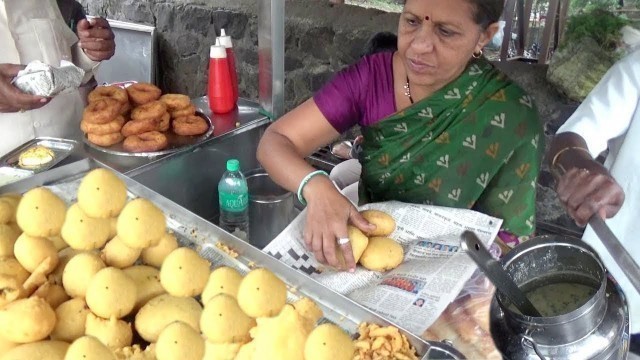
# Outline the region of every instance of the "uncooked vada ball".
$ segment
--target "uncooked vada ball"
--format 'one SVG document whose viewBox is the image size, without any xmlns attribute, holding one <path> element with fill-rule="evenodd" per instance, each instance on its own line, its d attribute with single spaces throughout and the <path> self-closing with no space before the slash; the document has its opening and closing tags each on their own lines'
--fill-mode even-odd
<svg viewBox="0 0 640 360">
<path fill-rule="evenodd" d="M 0 308 L 7 304 L 25 296 L 25 292 L 22 285 L 15 276 L 8 275 L 4 274 L 0 274 Z"/>
<path fill-rule="evenodd" d="M 10 350 L 20 345 L 20 344 L 8 341 L 2 337 L 0 337 L 0 354 L 5 354 Z"/>
<path fill-rule="evenodd" d="M 237 299 L 237 294 L 240 283 L 244 277 L 236 270 L 229 267 L 224 266 L 216 269 L 211 273 L 202 294 L 201 299 L 202 303 L 205 304 L 216 295 L 221 294 L 227 294 Z"/>
<path fill-rule="evenodd" d="M 150 201 L 142 198 L 138 198 L 127 203 L 118 217 L 117 228 L 118 235 L 125 244 L 129 247 L 143 249 L 148 247 L 157 245 L 164 234 L 166 230 L 166 220 L 162 211 Z"/>
<path fill-rule="evenodd" d="M 77 250 L 67 247 L 58 252 L 59 261 L 58 265 L 54 271 L 48 276 L 48 280 L 53 283 L 60 285 L 64 284 L 63 283 L 63 275 L 64 269 L 71 258 L 81 252 Z"/>
<path fill-rule="evenodd" d="M 200 320 L 200 329 L 209 342 L 218 344 L 225 343 L 244 343 L 250 339 L 249 332 L 256 324 L 255 320 L 245 314 L 239 306 L 236 299 L 226 294 L 219 294 L 207 302 L 202 313 Z"/>
<path fill-rule="evenodd" d="M 20 234 L 17 232 L 10 226 L 6 224 L 0 224 L 0 257 L 14 257 L 14 246 L 16 241 Z"/>
<path fill-rule="evenodd" d="M 199 324 L 202 312 L 202 307 L 196 300 L 190 297 L 176 297 L 168 294 L 164 294 L 152 299 L 139 310 L 135 318 L 135 327 L 139 335 L 148 342 L 155 342 L 163 329 L 169 324 L 176 321 L 184 322 L 199 332 L 200 328 Z"/>
<path fill-rule="evenodd" d="M 108 319 L 113 317 L 119 319 L 129 314 L 133 309 L 136 302 L 136 285 L 132 279 L 121 270 L 113 267 L 107 267 L 97 272 L 91 279 L 87 288 L 86 295 L 86 300 L 87 304 L 93 313 L 100 317 Z"/>
<path fill-rule="evenodd" d="M 56 318 L 55 313 L 51 307 L 44 299 L 37 297 L 30 297 L 32 298 L 20 299 L 10 303 L 0 309 L 0 336 L 9 341 L 17 343 L 28 343 L 38 341 L 44 339 L 49 336 L 55 326 Z"/>
<path fill-rule="evenodd" d="M 239 343 L 233 343 L 215 344 L 209 341 L 205 341 L 205 353 L 202 360 L 236 360 L 239 351 L 243 344 Z"/>
<path fill-rule="evenodd" d="M 109 226 L 110 224 L 109 231 L 109 239 L 113 239 L 117 234 L 117 217 L 113 217 L 109 219 Z"/>
<path fill-rule="evenodd" d="M 373 237 L 369 239 L 369 244 L 360 258 L 360 262 L 366 269 L 380 272 L 393 269 L 399 266 L 402 262 L 404 258 L 404 252 L 402 246 L 393 239 L 382 237 Z"/>
<path fill-rule="evenodd" d="M 86 319 L 90 312 L 83 298 L 74 298 L 62 303 L 55 311 L 57 321 L 51 335 L 51 339 L 72 342 L 85 334 Z"/>
<path fill-rule="evenodd" d="M 253 360 L 256 348 L 255 341 L 252 341 L 248 343 L 241 346 L 235 358 L 235 360 Z"/>
<path fill-rule="evenodd" d="M 139 309 L 152 299 L 158 296 L 166 293 L 160 282 L 159 270 L 153 267 L 144 265 L 138 265 L 123 269 L 124 272 L 133 280 L 136 285 L 137 291 L 136 293 L 137 297 L 134 309 L 135 310 Z"/>
<path fill-rule="evenodd" d="M 160 275 L 161 284 L 168 293 L 175 296 L 193 297 L 201 294 L 207 282 L 210 272 L 210 263 L 204 259 L 195 251 L 189 248 L 181 247 L 171 252 L 166 258 L 162 264 Z"/>
<path fill-rule="evenodd" d="M 37 296 L 44 299 L 54 310 L 60 305 L 66 301 L 70 299 L 70 298 L 62 286 L 51 282 L 46 282 L 36 290 L 32 296 Z"/>
<path fill-rule="evenodd" d="M 31 190 L 24 194 L 17 208 L 16 220 L 23 232 L 31 236 L 38 237 L 50 237 L 60 234 L 65 218 L 67 209 L 65 202 L 47 188 L 40 187 Z"/>
<path fill-rule="evenodd" d="M 108 239 L 110 230 L 109 219 L 92 218 L 81 209 L 77 203 L 72 205 L 69 209 L 61 231 L 61 236 L 70 247 L 79 250 L 91 250 L 100 248 L 105 245 Z"/>
<path fill-rule="evenodd" d="M 15 277 L 18 282 L 22 284 L 28 279 L 30 275 L 28 271 L 14 258 L 10 257 L 0 258 L 0 275 L 6 275 Z"/>
<path fill-rule="evenodd" d="M 126 184 L 115 173 L 106 169 L 100 168 L 91 171 L 83 178 L 78 189 L 78 203 L 83 210 L 91 217 L 105 219 L 118 216 L 125 205 L 127 197 L 127 191 Z"/>
<path fill-rule="evenodd" d="M 376 226 L 375 230 L 369 233 L 368 235 L 374 237 L 386 237 L 395 231 L 396 225 L 395 220 L 388 214 L 384 212 L 377 210 L 366 210 L 361 212 L 361 215 L 370 223 Z"/>
<path fill-rule="evenodd" d="M 165 233 L 157 245 L 146 248 L 141 252 L 142 260 L 145 264 L 153 266 L 160 268 L 165 258 L 174 250 L 178 248 L 178 243 L 176 237 L 171 233 Z"/>
<path fill-rule="evenodd" d="M 20 345 L 3 354 L 0 358 L 0 360 L 29 360 L 34 359 L 45 360 L 63 360 L 69 345 L 68 343 L 60 341 L 41 341 Z"/>
<path fill-rule="evenodd" d="M 58 252 L 53 243 L 46 238 L 40 237 L 34 237 L 24 233 L 19 236 L 14 245 L 14 251 L 15 257 L 26 270 L 32 273 L 37 269 L 40 264 L 44 262 L 46 258 L 51 258 L 48 267 L 41 269 L 43 273 L 47 274 L 53 271 L 58 264 Z"/>
<path fill-rule="evenodd" d="M 104 263 L 100 258 L 98 254 L 91 252 L 82 252 L 72 257 L 64 268 L 62 279 L 63 286 L 69 295 L 73 297 L 85 297 L 88 287 L 93 276 L 99 271 L 106 267 Z"/>
<path fill-rule="evenodd" d="M 240 308 L 249 316 L 254 318 L 275 316 L 280 312 L 286 303 L 287 291 L 286 284 L 270 271 L 263 268 L 253 270 L 247 274 L 241 282 L 238 291 L 237 298 Z"/>
<path fill-rule="evenodd" d="M 13 199 L 5 199 L 4 197 L 0 197 L 0 224 L 7 224 L 15 219 L 16 215 L 17 205 L 18 202 Z"/>
<path fill-rule="evenodd" d="M 69 347 L 65 356 L 64 360 L 116 360 L 114 353 L 106 346 L 96 338 L 92 336 L 83 336 L 74 341 Z"/>
<path fill-rule="evenodd" d="M 61 235 L 55 235 L 57 236 L 49 237 L 49 240 L 53 243 L 55 247 L 58 252 L 70 246 L 64 241 L 64 240 Z"/>
<path fill-rule="evenodd" d="M 114 318 L 106 319 L 101 318 L 91 313 L 87 314 L 85 334 L 96 338 L 105 345 L 112 350 L 114 350 L 129 346 L 132 344 L 133 334 L 131 324 L 122 320 Z"/>
<path fill-rule="evenodd" d="M 204 340 L 197 331 L 190 326 L 182 322 L 175 322 L 168 325 L 160 334 L 156 343 L 156 356 L 157 360 L 172 360 L 176 359 L 187 360 L 202 360 L 205 352 L 205 345 Z"/>
<path fill-rule="evenodd" d="M 122 269 L 133 265 L 141 255 L 141 249 L 130 248 L 123 243 L 118 236 L 116 236 L 108 242 L 102 250 L 102 258 L 107 265 Z"/>
</svg>

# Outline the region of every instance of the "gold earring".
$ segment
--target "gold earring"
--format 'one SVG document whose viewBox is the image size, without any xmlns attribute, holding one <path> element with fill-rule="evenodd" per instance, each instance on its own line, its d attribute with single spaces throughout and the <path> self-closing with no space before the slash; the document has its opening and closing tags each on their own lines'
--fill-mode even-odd
<svg viewBox="0 0 640 360">
<path fill-rule="evenodd" d="M 483 54 L 483 50 L 481 48 L 478 52 L 474 52 L 472 55 L 472 57 L 476 59 L 480 58 Z"/>
</svg>

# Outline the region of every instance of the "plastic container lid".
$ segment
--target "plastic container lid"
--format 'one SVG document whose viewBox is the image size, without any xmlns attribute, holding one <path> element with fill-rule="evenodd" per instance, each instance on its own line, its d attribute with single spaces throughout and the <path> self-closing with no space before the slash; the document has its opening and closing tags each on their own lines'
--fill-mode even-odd
<svg viewBox="0 0 640 360">
<path fill-rule="evenodd" d="M 226 48 L 220 44 L 220 38 L 216 38 L 216 44 L 211 46 L 210 49 L 210 58 L 226 58 L 227 56 L 226 52 Z"/>
<path fill-rule="evenodd" d="M 225 29 L 221 29 L 221 35 L 217 38 L 220 39 L 220 44 L 226 48 L 233 48 L 232 40 L 230 36 L 226 35 Z"/>
<path fill-rule="evenodd" d="M 227 171 L 238 171 L 239 169 L 239 161 L 236 159 L 229 159 L 226 165 Z"/>
</svg>

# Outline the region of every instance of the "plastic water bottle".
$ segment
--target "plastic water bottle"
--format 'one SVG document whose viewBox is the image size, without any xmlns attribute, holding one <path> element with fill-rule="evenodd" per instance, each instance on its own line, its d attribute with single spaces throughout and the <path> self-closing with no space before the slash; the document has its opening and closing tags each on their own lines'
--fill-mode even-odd
<svg viewBox="0 0 640 360">
<path fill-rule="evenodd" d="M 223 175 L 218 185 L 220 215 L 220 219 L 219 223 L 220 227 L 240 238 L 247 240 L 249 232 L 248 199 L 248 188 L 246 180 L 244 176 L 240 171 L 240 165 L 238 159 L 231 159 L 227 161 L 226 167 L 227 171 Z"/>
</svg>

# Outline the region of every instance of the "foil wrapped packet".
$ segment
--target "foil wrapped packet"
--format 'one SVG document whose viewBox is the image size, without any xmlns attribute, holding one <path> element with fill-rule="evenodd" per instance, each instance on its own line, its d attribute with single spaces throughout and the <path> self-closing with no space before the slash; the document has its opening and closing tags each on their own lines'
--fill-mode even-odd
<svg viewBox="0 0 640 360">
<path fill-rule="evenodd" d="M 80 86 L 85 75 L 85 71 L 70 62 L 62 60 L 60 67 L 54 67 L 39 61 L 30 62 L 25 69 L 19 72 L 12 82 L 14 86 L 26 93 L 34 95 L 50 97 L 75 90 Z"/>
</svg>

